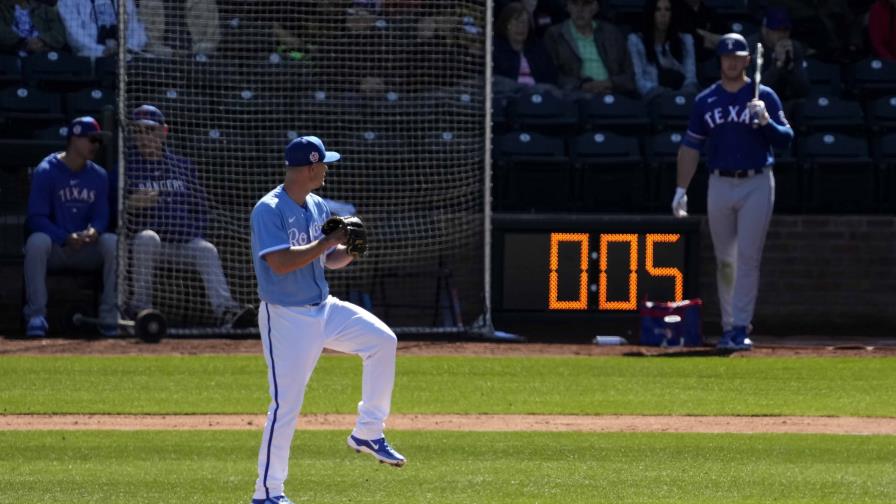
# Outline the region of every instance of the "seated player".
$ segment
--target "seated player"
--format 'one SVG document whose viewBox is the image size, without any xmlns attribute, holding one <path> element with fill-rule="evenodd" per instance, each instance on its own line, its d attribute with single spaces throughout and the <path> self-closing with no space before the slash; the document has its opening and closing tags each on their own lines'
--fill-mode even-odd
<svg viewBox="0 0 896 504">
<path fill-rule="evenodd" d="M 213 312 L 221 326 L 250 327 L 255 325 L 255 310 L 251 306 L 238 304 L 231 295 L 216 247 L 203 237 L 209 218 L 206 194 L 197 177 L 195 168 L 189 160 L 171 153 L 165 144 L 168 128 L 162 112 L 152 105 L 141 105 L 133 111 L 130 126 L 134 142 L 127 148 L 126 167 L 126 206 L 128 227 L 138 230 L 132 241 L 134 277 L 134 294 L 130 308 L 135 314 L 153 305 L 153 275 L 159 256 L 163 254 L 189 263 L 197 269 L 202 277 Z"/>
<path fill-rule="evenodd" d="M 27 213 L 26 226 L 30 232 L 25 245 L 25 274 L 26 302 L 24 313 L 27 320 L 26 335 L 33 337 L 44 337 L 48 329 L 46 317 L 47 294 L 46 281 L 47 270 L 90 270 L 103 268 L 103 290 L 99 305 L 100 331 L 104 336 L 114 336 L 118 334 L 116 304 L 117 238 L 115 234 L 106 232 L 109 222 L 108 176 L 105 170 L 93 161 L 102 142 L 102 129 L 94 118 L 86 116 L 75 119 L 69 127 L 66 151 L 50 154 L 38 166 L 32 176 Z"/>
</svg>

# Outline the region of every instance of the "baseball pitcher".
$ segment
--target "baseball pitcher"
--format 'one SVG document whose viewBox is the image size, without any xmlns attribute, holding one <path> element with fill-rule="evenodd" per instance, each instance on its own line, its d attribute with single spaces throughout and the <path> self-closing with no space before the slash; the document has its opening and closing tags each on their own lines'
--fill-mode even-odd
<svg viewBox="0 0 896 504">
<path fill-rule="evenodd" d="M 358 217 L 332 217 L 324 201 L 312 192 L 324 185 L 329 163 L 340 159 L 338 152 L 326 151 L 320 138 L 308 136 L 295 139 L 287 145 L 285 181 L 258 201 L 251 214 L 252 253 L 261 301 L 258 320 L 268 372 L 271 399 L 259 454 L 258 475 L 253 504 L 288 504 L 292 502 L 283 494 L 291 442 L 309 378 L 324 348 L 360 355 L 363 360 L 362 391 L 355 428 L 346 441 L 351 449 L 370 454 L 382 463 L 400 467 L 407 460 L 388 444 L 384 436 L 384 423 L 390 411 L 394 378 L 397 338 L 386 324 L 364 309 L 330 295 L 323 268 L 343 268 L 366 252 L 366 231 Z"/>
</svg>

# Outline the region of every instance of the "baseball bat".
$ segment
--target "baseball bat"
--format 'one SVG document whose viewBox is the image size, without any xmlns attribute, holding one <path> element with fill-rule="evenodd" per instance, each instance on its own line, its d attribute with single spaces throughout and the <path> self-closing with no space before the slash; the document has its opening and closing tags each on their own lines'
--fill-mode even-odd
<svg viewBox="0 0 896 504">
<path fill-rule="evenodd" d="M 757 42 L 756 49 L 756 59 L 755 63 L 756 65 L 754 75 L 754 100 L 759 100 L 759 95 L 761 79 L 761 67 L 763 64 L 763 47 L 761 42 Z M 753 128 L 758 128 L 759 124 L 759 118 L 754 116 L 751 121 Z"/>
</svg>

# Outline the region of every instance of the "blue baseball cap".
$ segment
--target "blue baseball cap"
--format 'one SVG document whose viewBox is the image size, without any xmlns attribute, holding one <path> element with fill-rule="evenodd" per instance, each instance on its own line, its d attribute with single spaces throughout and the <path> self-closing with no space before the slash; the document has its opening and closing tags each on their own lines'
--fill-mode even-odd
<svg viewBox="0 0 896 504">
<path fill-rule="evenodd" d="M 728 33 L 721 37 L 717 45 L 716 51 L 719 56 L 731 54 L 739 56 L 749 56 L 750 54 L 749 48 L 746 39 L 741 35 L 737 33 Z"/>
<path fill-rule="evenodd" d="M 132 113 L 132 118 L 136 123 L 147 126 L 162 126 L 166 125 L 164 116 L 158 108 L 149 104 L 144 104 L 134 109 Z"/>
<path fill-rule="evenodd" d="M 90 116 L 84 116 L 73 119 L 68 129 L 67 136 L 68 138 L 75 137 L 103 137 L 107 135 L 107 132 L 104 132 L 96 119 Z"/>
<path fill-rule="evenodd" d="M 317 136 L 304 136 L 293 139 L 287 146 L 285 153 L 285 162 L 286 166 L 295 167 L 310 165 L 318 162 L 323 162 L 327 163 L 339 160 L 341 156 L 338 152 L 330 151 L 326 151 L 323 143 Z"/>
<path fill-rule="evenodd" d="M 788 12 L 786 8 L 782 6 L 770 6 L 766 11 L 764 18 L 764 25 L 767 29 L 774 30 L 789 30 L 793 26 Z"/>
</svg>

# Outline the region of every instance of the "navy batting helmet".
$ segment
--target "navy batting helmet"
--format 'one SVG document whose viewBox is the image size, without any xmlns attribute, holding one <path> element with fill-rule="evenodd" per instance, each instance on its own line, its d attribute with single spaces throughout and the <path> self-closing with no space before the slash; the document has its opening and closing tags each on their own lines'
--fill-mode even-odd
<svg viewBox="0 0 896 504">
<path fill-rule="evenodd" d="M 716 51 L 719 56 L 730 54 L 741 56 L 746 56 L 750 55 L 749 47 L 745 38 L 741 35 L 737 33 L 728 33 L 721 37 L 717 45 Z"/>
</svg>

